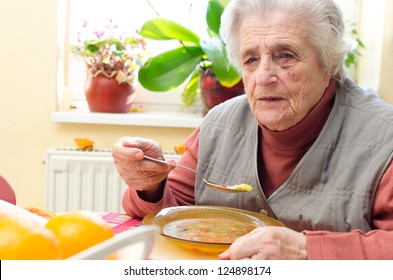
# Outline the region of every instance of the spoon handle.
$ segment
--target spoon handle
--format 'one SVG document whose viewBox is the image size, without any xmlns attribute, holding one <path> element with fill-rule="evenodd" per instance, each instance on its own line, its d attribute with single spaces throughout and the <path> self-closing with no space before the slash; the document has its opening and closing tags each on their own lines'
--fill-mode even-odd
<svg viewBox="0 0 393 280">
<path fill-rule="evenodd" d="M 144 158 L 151 161 L 168 165 L 185 169 L 193 172 L 202 179 L 205 183 L 207 185 L 211 188 L 221 191 L 231 192 L 235 192 L 239 193 L 244 191 L 248 192 L 252 190 L 252 187 L 248 185 L 244 184 L 232 186 L 220 185 L 210 182 L 203 178 L 202 175 L 195 170 L 191 168 L 176 164 L 168 162 L 164 160 L 161 160 L 144 155 Z M 242 187 L 240 186 L 246 186 L 246 188 Z"/>
<path fill-rule="evenodd" d="M 191 168 L 176 164 L 168 162 L 164 160 L 161 160 L 144 155 L 144 157 L 145 159 L 159 163 L 161 163 L 172 166 L 182 168 L 195 173 L 198 174 L 197 171 Z"/>
</svg>

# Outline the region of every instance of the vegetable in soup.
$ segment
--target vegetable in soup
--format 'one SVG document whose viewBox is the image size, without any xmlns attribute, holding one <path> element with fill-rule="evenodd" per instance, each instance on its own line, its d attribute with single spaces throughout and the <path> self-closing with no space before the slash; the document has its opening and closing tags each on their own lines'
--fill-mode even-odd
<svg viewBox="0 0 393 280">
<path fill-rule="evenodd" d="M 164 228 L 164 234 L 173 237 L 186 240 L 193 241 L 217 243 L 232 243 L 235 239 L 248 233 L 258 226 L 256 224 L 248 223 L 226 219 L 210 219 L 187 219 L 174 221 L 167 224 Z"/>
</svg>

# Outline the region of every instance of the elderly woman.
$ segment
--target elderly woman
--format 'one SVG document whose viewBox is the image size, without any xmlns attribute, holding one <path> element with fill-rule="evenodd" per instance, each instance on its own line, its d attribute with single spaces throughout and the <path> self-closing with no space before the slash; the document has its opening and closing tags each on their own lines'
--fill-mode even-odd
<svg viewBox="0 0 393 280">
<path fill-rule="evenodd" d="M 253 186 L 253 192 L 244 194 L 228 194 L 206 188 L 201 179 L 189 172 L 178 168 L 171 171 L 167 166 L 144 160 L 143 155 L 163 158 L 160 148 L 154 141 L 140 138 L 122 138 L 113 148 L 113 154 L 119 172 L 129 187 L 124 195 L 123 204 L 125 211 L 132 215 L 143 216 L 147 213 L 167 206 L 196 204 L 229 206 L 267 214 L 283 222 L 287 227 L 269 227 L 259 228 L 235 241 L 229 249 L 219 256 L 226 259 L 393 259 L 393 167 L 391 163 L 393 147 L 393 108 L 373 95 L 361 89 L 344 76 L 343 61 L 349 48 L 343 38 L 344 27 L 341 12 L 332 0 L 232 0 L 223 13 L 221 35 L 227 45 L 228 55 L 242 74 L 246 95 L 231 100 L 211 110 L 201 125 L 186 141 L 187 152 L 179 160 L 180 164 L 195 168 L 208 180 L 230 184 L 244 182 Z"/>
</svg>

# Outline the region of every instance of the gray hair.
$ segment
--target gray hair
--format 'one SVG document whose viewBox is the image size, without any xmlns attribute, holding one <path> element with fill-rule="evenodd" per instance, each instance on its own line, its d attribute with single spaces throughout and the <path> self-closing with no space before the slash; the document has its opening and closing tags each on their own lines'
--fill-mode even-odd
<svg viewBox="0 0 393 280">
<path fill-rule="evenodd" d="M 342 84 L 344 80 L 345 76 L 344 62 L 346 55 L 350 50 L 352 44 L 344 39 L 344 24 L 341 10 L 333 0 L 232 0 L 225 9 L 221 19 L 220 35 L 226 45 L 229 60 L 241 73 L 240 42 L 239 44 L 240 32 L 240 26 L 244 19 L 253 14 L 268 15 L 277 10 L 284 11 L 288 11 L 302 21 L 309 41 L 317 50 L 322 67 L 330 73 L 335 80 Z"/>
</svg>

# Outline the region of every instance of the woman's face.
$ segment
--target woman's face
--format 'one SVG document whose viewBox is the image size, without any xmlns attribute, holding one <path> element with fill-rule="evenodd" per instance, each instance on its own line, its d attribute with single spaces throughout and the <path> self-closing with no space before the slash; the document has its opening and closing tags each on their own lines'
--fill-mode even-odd
<svg viewBox="0 0 393 280">
<path fill-rule="evenodd" d="M 243 21 L 240 28 L 240 53 L 242 64 L 242 71 L 245 88 L 252 111 L 259 124 L 265 126 L 272 131 L 282 131 L 294 126 L 302 120 L 319 101 L 329 83 L 331 76 L 321 65 L 318 58 L 316 49 L 308 42 L 305 30 L 300 21 L 283 12 L 275 12 L 264 18 L 254 15 Z"/>
</svg>

